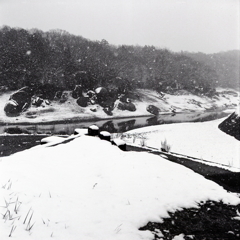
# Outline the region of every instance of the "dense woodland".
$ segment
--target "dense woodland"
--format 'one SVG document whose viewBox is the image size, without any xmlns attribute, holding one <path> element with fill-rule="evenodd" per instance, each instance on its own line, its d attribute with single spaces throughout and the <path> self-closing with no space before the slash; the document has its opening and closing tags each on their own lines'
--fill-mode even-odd
<svg viewBox="0 0 240 240">
<path fill-rule="evenodd" d="M 65 31 L 60 30 L 56 30 L 45 32 L 35 29 L 29 30 L 4 26 L 0 30 L 0 88 L 4 89 L 15 90 L 25 86 L 32 86 L 36 87 L 43 84 L 51 84 L 60 88 L 67 90 L 73 89 L 75 85 L 81 84 L 86 89 L 93 89 L 99 86 L 106 86 L 109 88 L 117 88 L 122 91 L 138 88 L 145 88 L 168 92 L 174 92 L 178 90 L 187 90 L 193 93 L 200 94 L 213 94 L 216 86 L 232 87 L 236 88 L 239 84 L 239 51 L 234 51 L 215 54 L 191 53 L 184 52 L 178 53 L 171 52 L 170 50 L 157 48 L 153 46 L 130 46 L 124 45 L 118 46 L 110 45 L 106 40 L 98 41 L 91 41 L 80 36 L 71 35 Z"/>
</svg>

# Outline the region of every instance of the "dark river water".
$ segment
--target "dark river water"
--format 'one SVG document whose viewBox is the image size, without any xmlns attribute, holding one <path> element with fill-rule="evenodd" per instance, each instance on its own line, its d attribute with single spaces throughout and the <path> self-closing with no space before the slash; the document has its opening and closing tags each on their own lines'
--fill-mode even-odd
<svg viewBox="0 0 240 240">
<path fill-rule="evenodd" d="M 111 133 L 124 132 L 134 129 L 143 127 L 163 124 L 167 124 L 185 122 L 199 122 L 208 121 L 224 117 L 228 115 L 228 113 L 222 112 L 196 112 L 194 113 L 180 113 L 173 115 L 169 114 L 152 117 L 123 118 L 119 119 L 104 120 L 94 121 L 88 121 L 68 123 L 41 124 L 21 125 L 8 125 L 0 126 L 0 134 L 6 133 L 13 134 L 19 134 L 23 133 L 32 134 L 40 134 L 63 135 L 69 135 L 73 133 L 76 128 L 86 128 L 95 123 L 101 130 L 105 130 Z"/>
<path fill-rule="evenodd" d="M 101 131 L 105 130 L 111 133 L 119 133 L 147 126 L 176 123 L 187 122 L 201 122 L 213 120 L 225 117 L 230 113 L 220 112 L 196 112 L 194 113 L 180 113 L 173 115 L 169 114 L 152 117 L 146 117 L 128 118 L 105 120 L 68 123 L 43 124 L 21 125 L 0 125 L 0 156 L 6 156 L 11 154 L 31 147 L 40 144 L 40 140 L 44 137 L 50 135 L 69 135 L 73 134 L 76 128 L 86 128 L 93 124 L 97 125 Z M 6 136 L 5 133 L 9 133 Z"/>
</svg>

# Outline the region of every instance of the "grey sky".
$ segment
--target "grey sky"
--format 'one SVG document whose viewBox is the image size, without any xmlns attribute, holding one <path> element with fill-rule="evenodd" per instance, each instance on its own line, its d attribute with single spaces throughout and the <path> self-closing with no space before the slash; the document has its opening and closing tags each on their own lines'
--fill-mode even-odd
<svg viewBox="0 0 240 240">
<path fill-rule="evenodd" d="M 13 27 L 21 27 L 27 29 L 36 28 L 46 31 L 52 29 L 61 29 L 80 36 L 93 40 L 98 40 L 105 39 L 111 44 L 143 45 L 153 45 L 162 48 L 167 48 L 173 51 L 187 51 L 211 53 L 215 52 L 239 49 L 239 12 L 240 0 L 40 0 L 0 0 L 0 26 L 7 25 Z"/>
</svg>

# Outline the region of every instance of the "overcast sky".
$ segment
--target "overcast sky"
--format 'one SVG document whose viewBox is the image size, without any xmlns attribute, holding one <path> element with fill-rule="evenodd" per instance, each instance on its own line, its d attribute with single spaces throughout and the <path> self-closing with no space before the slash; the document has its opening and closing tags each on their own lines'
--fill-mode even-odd
<svg viewBox="0 0 240 240">
<path fill-rule="evenodd" d="M 185 51 L 210 53 L 230 50 L 239 49 L 239 14 L 240 0 L 0 0 L 0 26 L 7 25 L 11 27 L 20 27 L 26 29 L 37 28 L 45 31 L 53 29 L 60 29 L 68 31 L 69 33 L 82 36 L 91 40 L 97 40 L 106 39 L 110 44 L 119 45 L 123 44 L 132 45 L 152 45 L 162 48 L 167 48 L 173 51 Z"/>
</svg>

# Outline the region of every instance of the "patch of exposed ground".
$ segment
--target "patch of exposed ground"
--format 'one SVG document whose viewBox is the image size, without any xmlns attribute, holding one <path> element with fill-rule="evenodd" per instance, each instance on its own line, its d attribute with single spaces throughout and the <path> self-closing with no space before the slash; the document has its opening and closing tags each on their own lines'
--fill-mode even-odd
<svg viewBox="0 0 240 240">
<path fill-rule="evenodd" d="M 190 240 L 235 240 L 240 239 L 240 204 L 236 206 L 230 205 L 225 204 L 221 202 L 207 201 L 208 202 L 199 204 L 199 208 L 194 208 L 184 209 L 173 213 L 169 213 L 170 218 L 164 218 L 162 223 L 158 223 L 150 222 L 145 226 L 144 226 L 139 229 L 145 231 L 147 230 L 151 231 L 154 235 L 154 239 L 171 240 L 175 237 L 181 235 L 183 239 Z"/>
</svg>

